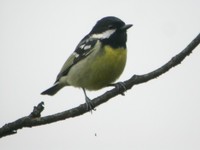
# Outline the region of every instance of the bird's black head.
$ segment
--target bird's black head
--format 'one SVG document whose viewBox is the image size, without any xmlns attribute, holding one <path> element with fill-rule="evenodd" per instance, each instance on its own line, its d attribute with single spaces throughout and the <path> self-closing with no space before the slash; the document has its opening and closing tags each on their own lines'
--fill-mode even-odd
<svg viewBox="0 0 200 150">
<path fill-rule="evenodd" d="M 104 44 L 108 44 L 116 48 L 121 47 L 126 47 L 127 34 L 126 33 L 127 29 L 131 27 L 132 26 L 131 24 L 127 24 L 127 25 L 120 19 L 116 17 L 112 16 L 108 16 L 110 17 L 105 17 L 98 21 L 89 34 L 90 34 L 92 38 L 95 38 L 101 40 Z"/>
</svg>

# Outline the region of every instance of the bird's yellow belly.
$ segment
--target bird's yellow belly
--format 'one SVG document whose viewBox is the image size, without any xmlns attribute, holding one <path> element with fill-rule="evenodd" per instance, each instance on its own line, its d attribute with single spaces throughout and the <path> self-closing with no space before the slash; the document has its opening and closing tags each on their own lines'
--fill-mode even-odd
<svg viewBox="0 0 200 150">
<path fill-rule="evenodd" d="M 105 47 L 101 53 L 102 54 L 96 54 L 99 56 L 95 57 L 91 57 L 90 61 L 89 57 L 88 60 L 79 64 L 76 64 L 76 72 L 72 70 L 71 73 L 71 77 L 68 81 L 69 85 L 73 85 L 72 86 L 85 88 L 88 90 L 97 90 L 102 88 L 113 82 L 120 76 L 124 69 L 126 63 L 126 59 L 127 51 L 123 48 L 118 48 L 114 50 L 109 46 L 105 46 Z M 78 72 L 77 70 L 78 68 L 79 70 Z M 91 58 L 96 58 L 94 59 Z M 84 65 L 84 70 L 83 68 Z"/>
</svg>

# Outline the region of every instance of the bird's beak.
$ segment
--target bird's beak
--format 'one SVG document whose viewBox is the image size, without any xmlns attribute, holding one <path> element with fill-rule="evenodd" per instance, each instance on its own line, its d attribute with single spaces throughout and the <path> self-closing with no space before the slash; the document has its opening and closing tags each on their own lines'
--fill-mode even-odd
<svg viewBox="0 0 200 150">
<path fill-rule="evenodd" d="M 133 26 L 132 24 L 127 24 L 122 27 L 121 26 L 121 30 L 126 30 Z"/>
</svg>

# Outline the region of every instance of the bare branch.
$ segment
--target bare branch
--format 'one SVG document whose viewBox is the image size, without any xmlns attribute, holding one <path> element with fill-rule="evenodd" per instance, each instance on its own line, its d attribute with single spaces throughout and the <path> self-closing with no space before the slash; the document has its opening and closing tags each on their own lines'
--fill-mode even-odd
<svg viewBox="0 0 200 150">
<path fill-rule="evenodd" d="M 109 91 L 108 91 L 102 95 L 92 100 L 93 106 L 97 107 L 99 105 L 106 102 L 110 99 L 118 95 L 123 93 L 125 91 L 132 88 L 135 85 L 143 83 L 156 78 L 161 75 L 168 71 L 182 62 L 185 58 L 187 56 L 191 53 L 200 42 L 200 34 L 198 34 L 198 35 L 187 47 L 165 64 L 159 68 L 149 73 L 142 75 L 134 75 L 128 80 L 124 81 L 124 86 L 120 86 Z M 88 112 L 86 105 L 87 104 L 83 104 L 79 106 L 59 113 L 43 117 L 39 117 L 44 108 L 43 106 L 43 102 L 42 102 L 35 107 L 33 111 L 29 116 L 23 117 L 13 122 L 6 124 L 2 127 L 0 129 L 0 138 L 5 137 L 5 136 L 17 133 L 17 130 L 26 127 L 31 127 L 43 125 L 67 119 L 67 118 L 76 117 Z"/>
</svg>

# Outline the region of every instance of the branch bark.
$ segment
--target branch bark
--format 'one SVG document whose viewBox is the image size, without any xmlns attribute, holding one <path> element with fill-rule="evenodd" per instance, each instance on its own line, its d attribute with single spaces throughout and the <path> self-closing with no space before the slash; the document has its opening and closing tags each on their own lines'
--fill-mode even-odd
<svg viewBox="0 0 200 150">
<path fill-rule="evenodd" d="M 98 97 L 93 99 L 92 102 L 93 106 L 96 107 L 106 102 L 112 98 L 132 88 L 134 85 L 141 84 L 156 78 L 161 75 L 165 73 L 182 62 L 185 58 L 187 56 L 195 49 L 200 42 L 200 32 L 195 39 L 184 49 L 165 64 L 159 68 L 153 71 L 143 75 L 134 75 L 128 80 L 124 81 L 124 86 L 118 86 Z M 59 121 L 64 120 L 68 118 L 76 117 L 88 112 L 86 105 L 87 104 L 82 104 L 79 106 L 59 113 L 47 116 L 41 117 L 41 113 L 44 109 L 43 105 L 44 103 L 42 101 L 41 103 L 34 107 L 34 109 L 30 115 L 21 118 L 17 120 L 10 123 L 5 124 L 4 126 L 0 128 L 0 138 L 17 133 L 17 130 L 26 127 L 31 127 L 43 125 Z"/>
</svg>

